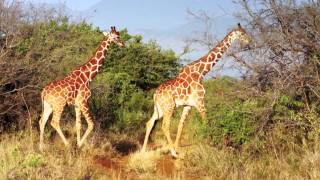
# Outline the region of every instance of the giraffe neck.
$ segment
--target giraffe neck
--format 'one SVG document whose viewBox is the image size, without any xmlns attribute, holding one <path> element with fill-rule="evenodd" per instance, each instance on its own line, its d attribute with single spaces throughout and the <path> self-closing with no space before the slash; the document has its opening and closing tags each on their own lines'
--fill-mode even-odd
<svg viewBox="0 0 320 180">
<path fill-rule="evenodd" d="M 205 56 L 196 61 L 192 62 L 185 67 L 189 67 L 189 71 L 190 73 L 195 72 L 195 71 L 199 73 L 199 80 L 203 80 L 202 79 L 212 68 L 221 58 L 223 54 L 227 51 L 230 46 L 232 42 L 238 38 L 238 34 L 237 31 L 233 30 L 235 31 L 231 31 L 222 41 L 218 43 L 218 45 L 214 48 Z M 183 71 L 185 72 L 184 68 Z"/>
<path fill-rule="evenodd" d="M 105 56 L 106 58 L 106 53 L 110 44 L 110 43 L 107 38 L 107 40 L 102 41 L 99 46 L 93 57 L 90 58 L 88 62 L 78 68 L 71 73 L 77 76 L 81 76 L 80 77 L 83 83 L 87 83 L 91 81 L 94 77 L 95 78 L 98 72 L 101 68 L 104 62 Z"/>
</svg>

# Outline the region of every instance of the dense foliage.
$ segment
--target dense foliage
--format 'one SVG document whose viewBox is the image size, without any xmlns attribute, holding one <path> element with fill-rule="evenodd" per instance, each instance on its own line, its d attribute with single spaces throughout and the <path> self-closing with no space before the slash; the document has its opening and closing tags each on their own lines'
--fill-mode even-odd
<svg viewBox="0 0 320 180">
<path fill-rule="evenodd" d="M 113 121 L 116 125 L 112 127 L 117 131 L 121 130 L 129 132 L 139 129 L 143 131 L 141 128 L 149 117 L 153 109 L 152 100 L 153 89 L 159 85 L 162 82 L 170 78 L 176 74 L 179 66 L 177 62 L 178 60 L 173 51 L 169 50 L 163 50 L 154 42 L 142 43 L 142 36 L 130 36 L 123 31 L 126 42 L 126 46 L 120 50 L 116 47 L 108 52 L 103 71 L 98 77 L 94 84 L 93 99 L 92 97 L 91 105 L 92 109 L 98 118 L 101 118 L 101 122 L 104 127 L 110 125 Z"/>
<path fill-rule="evenodd" d="M 70 23 L 67 18 L 60 18 L 45 22 L 41 22 L 34 24 L 25 26 L 21 31 L 23 31 L 23 39 L 3 57 L 1 69 L 2 76 L 1 83 L 1 108 L 0 127 L 1 131 L 7 131 L 20 129 L 26 125 L 29 110 L 31 112 L 32 120 L 35 126 L 40 116 L 41 107 L 40 98 L 40 93 L 43 87 L 49 82 L 63 77 L 72 70 L 85 62 L 91 57 L 102 38 L 103 38 L 102 31 L 84 22 L 78 23 Z M 143 43 L 141 36 L 131 36 L 124 30 L 120 33 L 126 43 L 126 47 L 122 49 L 118 47 L 112 47 L 108 53 L 107 58 L 102 71 L 92 85 L 93 89 L 93 94 L 90 100 L 90 107 L 96 120 L 107 126 L 115 122 L 122 128 L 127 127 L 133 128 L 146 118 L 150 108 L 151 99 L 149 94 L 143 91 L 157 86 L 161 82 L 171 77 L 176 73 L 178 66 L 178 60 L 173 51 L 167 50 L 162 50 L 155 42 Z M 69 109 L 66 111 L 71 113 L 74 111 Z"/>
</svg>

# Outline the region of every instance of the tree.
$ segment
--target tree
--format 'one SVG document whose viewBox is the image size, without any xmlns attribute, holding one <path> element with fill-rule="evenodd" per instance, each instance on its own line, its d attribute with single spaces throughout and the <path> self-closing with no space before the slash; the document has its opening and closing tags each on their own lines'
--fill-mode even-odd
<svg viewBox="0 0 320 180">
<path fill-rule="evenodd" d="M 247 64 L 250 69 L 249 76 L 251 77 L 250 81 L 262 90 L 270 89 L 276 89 L 285 93 L 289 92 L 301 97 L 306 105 L 306 108 L 310 110 L 310 103 L 317 101 L 319 93 L 318 85 L 319 83 L 319 64 L 318 66 L 320 48 L 319 41 L 320 26 L 318 25 L 320 21 L 319 16 L 319 3 L 311 1 L 307 3 L 299 3 L 295 1 L 288 0 L 284 1 L 267 0 L 255 1 L 255 5 L 259 5 L 259 9 L 253 9 L 254 4 L 244 1 L 239 2 L 242 6 L 244 10 L 244 14 L 239 14 L 239 16 L 248 23 L 248 28 L 252 33 L 255 43 L 251 50 L 242 58 L 238 58 L 243 64 Z"/>
<path fill-rule="evenodd" d="M 319 130 L 318 116 L 320 111 L 318 107 L 320 95 L 319 77 L 320 29 L 319 22 L 320 13 L 319 8 L 320 6 L 319 1 L 306 1 L 304 2 L 292 0 L 264 0 L 252 1 L 242 0 L 237 2 L 242 6 L 243 11 L 236 15 L 247 23 L 247 29 L 251 34 L 253 38 L 253 43 L 250 50 L 240 55 L 234 55 L 236 61 L 247 69 L 244 79 L 248 86 L 256 97 L 263 97 L 265 100 L 265 112 L 264 118 L 260 119 L 259 131 L 271 130 L 270 126 L 277 127 L 285 126 L 284 134 L 292 134 L 300 132 L 294 136 L 302 139 L 309 138 L 309 135 Z"/>
</svg>

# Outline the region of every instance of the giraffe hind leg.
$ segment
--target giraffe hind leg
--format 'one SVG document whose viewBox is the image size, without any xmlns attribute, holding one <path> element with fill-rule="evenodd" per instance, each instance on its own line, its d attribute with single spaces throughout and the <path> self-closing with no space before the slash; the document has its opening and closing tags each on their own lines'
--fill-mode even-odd
<svg viewBox="0 0 320 180">
<path fill-rule="evenodd" d="M 68 141 L 66 139 L 61 129 L 60 125 L 60 121 L 61 115 L 63 111 L 63 108 L 65 107 L 54 107 L 53 110 L 53 117 L 51 122 L 51 126 L 56 130 L 66 146 L 68 147 L 69 145 Z"/>
<path fill-rule="evenodd" d="M 77 141 L 77 142 L 78 147 L 81 141 L 81 110 L 79 106 L 77 104 L 75 108 L 76 116 L 76 125 Z"/>
<path fill-rule="evenodd" d="M 40 142 L 39 147 L 40 151 L 43 151 L 43 143 L 44 129 L 47 122 L 51 113 L 52 113 L 52 108 L 48 102 L 44 101 L 43 102 L 43 110 L 41 118 L 39 122 L 40 132 Z"/>
</svg>

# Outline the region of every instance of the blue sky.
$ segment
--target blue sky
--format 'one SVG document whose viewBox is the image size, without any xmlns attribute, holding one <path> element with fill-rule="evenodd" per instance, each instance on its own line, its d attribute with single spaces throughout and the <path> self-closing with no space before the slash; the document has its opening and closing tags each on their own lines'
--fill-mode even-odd
<svg viewBox="0 0 320 180">
<path fill-rule="evenodd" d="M 95 26 L 98 26 L 102 29 L 109 29 L 109 27 L 114 25 L 118 28 L 127 28 L 130 34 L 139 34 L 143 35 L 145 41 L 155 40 L 160 44 L 163 49 L 172 48 L 177 54 L 181 53 L 185 44 L 185 40 L 195 37 L 203 30 L 204 26 L 187 15 L 187 9 L 196 12 L 200 10 L 204 11 L 213 18 L 212 25 L 212 32 L 218 41 L 239 22 L 233 17 L 233 13 L 239 9 L 239 6 L 233 3 L 232 0 L 28 0 L 37 3 L 45 3 L 54 5 L 61 4 L 65 4 L 69 12 L 73 16 L 84 18 Z M 207 53 L 206 47 L 197 47 L 195 51 L 186 55 L 184 58 L 191 59 L 195 59 Z M 223 74 L 227 73 L 231 75 L 235 72 L 224 70 Z"/>
<path fill-rule="evenodd" d="M 230 0 L 156 0 L 91 0 L 28 0 L 33 2 L 40 3 L 56 4 L 61 3 L 66 5 L 66 6 L 74 11 L 82 12 L 86 12 L 86 15 L 94 19 L 98 16 L 105 15 L 104 18 L 108 23 L 119 26 L 129 26 L 132 28 L 142 27 L 149 28 L 165 28 L 166 26 L 170 26 L 182 24 L 186 21 L 186 9 L 197 10 L 204 10 L 211 15 L 232 15 L 236 8 L 235 4 Z"/>
</svg>

